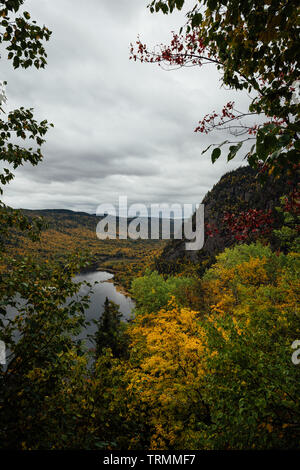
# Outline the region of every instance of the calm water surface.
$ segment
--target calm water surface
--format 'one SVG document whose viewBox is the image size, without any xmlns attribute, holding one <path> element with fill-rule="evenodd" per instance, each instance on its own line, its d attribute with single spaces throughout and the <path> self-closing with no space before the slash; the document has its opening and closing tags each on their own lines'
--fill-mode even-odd
<svg viewBox="0 0 300 470">
<path fill-rule="evenodd" d="M 113 283 L 107 281 L 113 279 L 113 275 L 107 272 L 95 271 L 79 274 L 74 278 L 74 282 L 87 281 L 92 284 L 92 292 L 90 295 L 90 303 L 89 308 L 85 310 L 86 320 L 90 321 L 90 325 L 85 328 L 77 338 L 86 340 L 86 345 L 91 348 L 94 344 L 88 339 L 88 335 L 92 335 L 97 331 L 97 326 L 92 321 L 100 318 L 104 310 L 104 304 L 106 297 L 112 301 L 119 305 L 124 320 L 131 318 L 131 313 L 135 305 L 132 299 L 117 291 L 117 290 Z M 15 318 L 17 310 L 13 308 L 8 308 L 6 320 Z M 80 290 L 80 294 L 86 294 L 89 292 L 90 288 L 86 286 L 82 286 Z M 15 333 L 15 338 L 19 339 L 19 334 Z M 22 299 L 18 299 L 22 305 Z M 97 281 L 99 283 L 93 285 Z"/>
<path fill-rule="evenodd" d="M 107 282 L 113 278 L 113 275 L 109 273 L 101 271 L 94 271 L 77 275 L 74 279 L 75 282 L 86 281 L 92 284 L 99 282 L 91 288 L 93 292 L 90 296 L 90 307 L 85 311 L 87 320 L 92 323 L 83 331 L 79 337 L 81 339 L 86 339 L 88 335 L 94 334 L 98 327 L 90 320 L 98 320 L 101 316 L 104 310 L 104 304 L 106 297 L 120 306 L 120 312 L 122 313 L 124 320 L 131 318 L 131 313 L 135 305 L 132 299 L 117 291 L 116 287 L 114 286 L 113 282 Z M 82 286 L 80 290 L 81 295 L 89 292 L 89 288 L 86 286 Z M 86 342 L 90 345 L 90 341 Z"/>
</svg>

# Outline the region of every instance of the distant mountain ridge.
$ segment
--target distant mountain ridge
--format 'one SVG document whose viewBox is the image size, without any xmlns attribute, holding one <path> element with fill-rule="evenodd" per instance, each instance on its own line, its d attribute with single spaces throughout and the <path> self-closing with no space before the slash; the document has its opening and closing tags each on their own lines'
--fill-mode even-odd
<svg viewBox="0 0 300 470">
<path fill-rule="evenodd" d="M 22 209 L 21 210 L 28 218 L 43 217 L 47 223 L 49 227 L 64 232 L 69 228 L 78 228 L 81 226 L 96 231 L 97 224 L 108 215 L 100 215 L 92 214 L 81 211 L 74 211 L 67 209 L 40 209 L 38 210 Z M 107 217 L 111 222 L 116 218 L 117 230 L 118 230 L 120 218 L 119 216 L 113 216 L 111 215 Z M 170 222 L 170 228 L 171 236 L 173 236 L 174 226 L 174 222 L 172 218 L 167 220 Z M 151 222 L 150 217 L 148 217 L 148 228 L 150 234 Z M 127 219 L 128 224 L 136 218 L 132 217 Z M 160 216 L 160 224 L 163 219 Z M 141 219 L 145 219 L 142 216 Z"/>
</svg>

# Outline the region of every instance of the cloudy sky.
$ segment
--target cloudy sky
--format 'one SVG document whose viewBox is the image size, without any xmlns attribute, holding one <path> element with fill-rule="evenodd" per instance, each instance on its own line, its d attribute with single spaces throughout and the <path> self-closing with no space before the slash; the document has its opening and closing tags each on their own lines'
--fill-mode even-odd
<svg viewBox="0 0 300 470">
<path fill-rule="evenodd" d="M 221 109 L 224 103 L 235 99 L 240 109 L 247 109 L 248 96 L 221 88 L 219 72 L 211 65 L 201 68 L 188 68 L 166 72 L 155 65 L 136 63 L 129 60 L 130 43 L 140 34 L 142 41 L 151 44 L 169 41 L 171 30 L 178 30 L 185 20 L 183 11 L 171 15 L 151 14 L 147 8 L 148 0 L 71 0 L 26 0 L 24 7 L 39 24 L 45 24 L 54 33 L 46 46 L 48 54 L 48 65 L 45 70 L 15 70 L 3 59 L 1 80 L 8 80 L 6 110 L 21 106 L 34 107 L 36 118 L 47 119 L 56 126 L 49 131 L 43 150 L 45 160 L 36 167 L 25 165 L 17 170 L 15 179 L 5 190 L 4 202 L 16 208 L 64 208 L 94 213 L 100 203 L 116 203 L 119 195 L 126 195 L 130 203 L 198 203 L 224 173 L 243 164 L 242 156 L 229 164 L 222 158 L 215 164 L 211 165 L 209 152 L 202 156 L 200 152 L 211 143 L 224 140 L 224 136 L 219 133 L 206 136 L 192 132 L 199 121 L 206 113 Z"/>
</svg>

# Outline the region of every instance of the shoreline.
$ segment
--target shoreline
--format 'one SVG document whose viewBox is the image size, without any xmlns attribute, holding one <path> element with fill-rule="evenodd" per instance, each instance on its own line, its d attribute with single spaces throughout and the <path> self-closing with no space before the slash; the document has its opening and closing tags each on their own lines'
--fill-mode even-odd
<svg viewBox="0 0 300 470">
<path fill-rule="evenodd" d="M 104 282 L 108 282 L 113 283 L 117 291 L 122 294 L 126 297 L 132 298 L 130 294 L 125 288 L 122 284 L 118 283 L 114 278 L 116 271 L 111 268 L 106 268 L 102 267 L 96 262 L 94 263 L 93 263 L 87 267 L 82 269 L 78 274 L 79 275 L 89 274 L 97 271 L 100 272 L 106 272 L 113 275 L 113 278 L 109 279 Z"/>
<path fill-rule="evenodd" d="M 113 283 L 117 291 L 122 294 L 126 297 L 128 297 L 132 300 L 133 300 L 130 294 L 125 288 L 125 287 L 113 280 L 115 279 L 113 278 L 105 282 L 109 282 Z M 108 270 L 107 272 L 109 272 Z"/>
</svg>

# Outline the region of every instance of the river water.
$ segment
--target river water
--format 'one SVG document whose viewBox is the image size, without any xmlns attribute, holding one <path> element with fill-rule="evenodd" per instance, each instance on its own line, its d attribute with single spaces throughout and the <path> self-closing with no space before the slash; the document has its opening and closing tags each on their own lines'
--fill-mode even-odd
<svg viewBox="0 0 300 470">
<path fill-rule="evenodd" d="M 77 275 L 74 279 L 74 282 L 86 281 L 93 285 L 91 294 L 90 295 L 90 303 L 89 308 L 85 310 L 85 317 L 90 323 L 81 333 L 76 339 L 84 339 L 87 347 L 90 348 L 94 346 L 94 343 L 89 339 L 89 335 L 93 335 L 97 331 L 97 326 L 92 321 L 100 318 L 104 310 L 104 303 L 107 296 L 109 300 L 118 304 L 124 320 L 128 320 L 135 305 L 132 299 L 119 292 L 112 282 L 107 282 L 113 279 L 113 275 L 107 272 L 99 271 L 92 271 Z M 17 313 L 16 308 L 8 308 L 7 311 L 6 321 L 15 317 Z M 80 290 L 79 294 L 86 294 L 90 291 L 89 287 L 83 285 Z M 19 335 L 17 331 L 14 338 L 18 339 Z M 18 299 L 21 305 L 22 303 L 22 299 Z M 98 283 L 94 285 L 95 281 Z"/>
<path fill-rule="evenodd" d="M 112 282 L 107 282 L 113 279 L 113 275 L 107 272 L 99 271 L 91 271 L 93 272 L 88 272 L 77 275 L 74 279 L 75 282 L 86 281 L 92 284 L 96 283 L 92 289 L 93 293 L 90 296 L 90 304 L 89 308 L 85 310 L 86 318 L 91 324 L 80 334 L 79 339 L 87 339 L 88 335 L 92 335 L 97 331 L 97 326 L 90 320 L 98 320 L 101 316 L 104 310 L 104 304 L 106 297 L 111 301 L 119 305 L 122 314 L 125 321 L 131 317 L 131 313 L 135 305 L 132 299 L 119 292 Z M 81 295 L 89 292 L 90 288 L 86 286 L 82 286 L 80 290 Z M 88 339 L 86 343 L 88 347 L 93 345 Z"/>
</svg>

